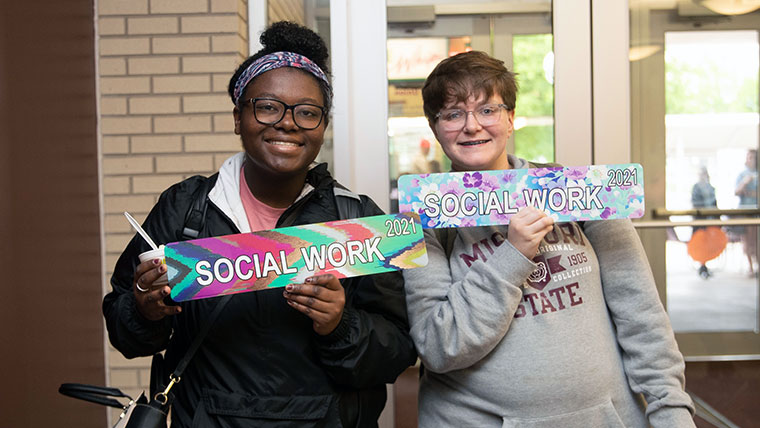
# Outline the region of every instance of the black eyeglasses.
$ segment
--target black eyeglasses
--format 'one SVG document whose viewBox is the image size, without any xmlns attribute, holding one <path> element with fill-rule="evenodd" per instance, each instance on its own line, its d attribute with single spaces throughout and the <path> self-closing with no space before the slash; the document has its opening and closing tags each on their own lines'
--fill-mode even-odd
<svg viewBox="0 0 760 428">
<path fill-rule="evenodd" d="M 274 125 L 280 122 L 284 117 L 288 109 L 292 110 L 295 123 L 299 128 L 306 130 L 312 130 L 317 128 L 321 123 L 325 115 L 325 111 L 324 107 L 312 104 L 304 103 L 289 105 L 277 99 L 265 98 L 252 98 L 244 101 L 244 103 L 251 103 L 253 110 L 255 119 L 260 123 L 266 125 Z"/>
</svg>

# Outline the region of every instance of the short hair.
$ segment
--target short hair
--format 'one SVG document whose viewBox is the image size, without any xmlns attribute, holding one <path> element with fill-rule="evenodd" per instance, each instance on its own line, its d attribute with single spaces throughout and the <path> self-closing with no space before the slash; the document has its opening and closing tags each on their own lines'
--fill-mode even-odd
<svg viewBox="0 0 760 428">
<path fill-rule="evenodd" d="M 495 94 L 500 95 L 510 111 L 514 110 L 518 88 L 514 73 L 507 69 L 503 61 L 493 58 L 484 52 L 476 51 L 470 51 L 453 56 L 443 60 L 438 64 L 427 78 L 422 88 L 423 106 L 424 113 L 431 125 L 435 120 L 435 116 L 450 101 L 465 102 L 471 97 L 483 93 L 488 99 Z"/>
</svg>

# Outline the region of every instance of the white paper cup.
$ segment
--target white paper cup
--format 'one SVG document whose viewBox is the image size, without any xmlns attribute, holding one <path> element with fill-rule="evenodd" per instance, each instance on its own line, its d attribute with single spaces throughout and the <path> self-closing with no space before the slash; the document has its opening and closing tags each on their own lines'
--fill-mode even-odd
<svg viewBox="0 0 760 428">
<path fill-rule="evenodd" d="M 150 250 L 142 253 L 138 256 L 141 263 L 150 260 L 157 259 L 161 259 L 161 264 L 165 264 L 164 245 L 160 245 L 158 249 L 154 250 Z M 156 285 L 164 285 L 168 284 L 168 280 L 167 273 L 165 273 L 157 279 L 153 284 Z"/>
</svg>

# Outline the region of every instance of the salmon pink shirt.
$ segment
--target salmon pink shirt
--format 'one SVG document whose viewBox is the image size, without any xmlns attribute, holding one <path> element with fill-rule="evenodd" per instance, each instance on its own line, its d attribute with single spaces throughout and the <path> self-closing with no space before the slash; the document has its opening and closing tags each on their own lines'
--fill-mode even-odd
<svg viewBox="0 0 760 428">
<path fill-rule="evenodd" d="M 256 199 L 253 195 L 248 186 L 244 176 L 243 169 L 241 169 L 240 176 L 240 195 L 243 207 L 244 207 L 251 231 L 253 232 L 257 231 L 274 229 L 279 218 L 287 208 L 273 208 Z"/>
</svg>

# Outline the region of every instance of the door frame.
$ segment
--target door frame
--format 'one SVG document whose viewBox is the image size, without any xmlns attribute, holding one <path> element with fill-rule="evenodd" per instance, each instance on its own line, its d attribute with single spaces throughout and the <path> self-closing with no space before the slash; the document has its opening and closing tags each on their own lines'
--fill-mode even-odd
<svg viewBox="0 0 760 428">
<path fill-rule="evenodd" d="M 666 266 L 665 235 L 661 229 L 675 226 L 696 224 L 672 221 L 655 215 L 665 207 L 665 169 L 666 165 L 665 148 L 665 81 L 664 46 L 665 32 L 676 31 L 689 31 L 758 30 L 751 26 L 752 20 L 746 16 L 733 16 L 730 21 L 696 30 L 690 21 L 672 22 L 666 19 L 666 13 L 650 13 L 643 11 L 630 15 L 631 33 L 637 39 L 646 36 L 648 43 L 663 46 L 660 50 L 646 58 L 630 63 L 630 75 L 631 89 L 637 97 L 631 97 L 628 102 L 631 107 L 631 138 L 630 151 L 632 161 L 641 163 L 649 173 L 645 175 L 645 204 L 648 208 L 642 221 L 634 221 L 642 240 L 656 281 L 662 302 L 666 306 Z M 706 332 L 702 333 L 675 333 L 680 349 L 687 361 L 760 360 L 760 335 L 756 332 Z M 730 224 L 757 224 L 757 219 L 735 219 Z M 642 105 L 641 100 L 646 97 L 652 99 L 653 94 L 661 94 L 657 101 Z M 646 76 L 647 86 L 632 84 L 641 81 Z M 758 301 L 756 317 L 760 317 L 760 301 Z"/>
<path fill-rule="evenodd" d="M 387 130 L 387 69 L 376 65 L 381 57 L 385 62 L 387 30 L 385 2 L 368 2 L 360 0 L 331 0 L 330 5 L 333 69 L 336 113 L 356 111 L 350 107 L 352 101 L 362 100 L 363 114 L 346 114 L 335 117 L 334 126 L 344 126 L 344 130 L 334 132 L 335 177 L 355 191 L 369 195 L 384 209 L 388 209 L 389 178 Z M 591 0 L 554 0 L 552 13 L 555 48 L 555 139 L 555 154 L 557 161 L 570 165 L 586 165 L 592 162 L 592 103 L 591 80 Z M 341 39 L 348 43 L 335 43 Z"/>
</svg>

